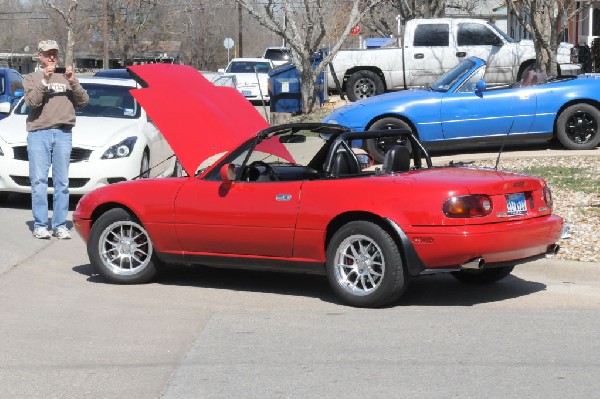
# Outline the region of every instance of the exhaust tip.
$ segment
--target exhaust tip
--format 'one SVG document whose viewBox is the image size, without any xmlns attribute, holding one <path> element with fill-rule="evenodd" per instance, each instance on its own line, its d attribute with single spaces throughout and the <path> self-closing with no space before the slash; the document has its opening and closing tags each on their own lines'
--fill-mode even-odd
<svg viewBox="0 0 600 399">
<path fill-rule="evenodd" d="M 560 249 L 560 245 L 556 244 L 553 244 L 549 246 L 546 252 L 547 255 L 554 255 L 558 253 Z"/>
<path fill-rule="evenodd" d="M 485 263 L 484 259 L 480 257 L 477 257 L 461 265 L 461 268 L 466 269 L 482 269 Z"/>
</svg>

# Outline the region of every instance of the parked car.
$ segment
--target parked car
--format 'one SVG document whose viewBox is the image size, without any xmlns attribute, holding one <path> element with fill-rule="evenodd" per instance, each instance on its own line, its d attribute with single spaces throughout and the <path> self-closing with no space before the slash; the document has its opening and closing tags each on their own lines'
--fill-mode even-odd
<svg viewBox="0 0 600 399">
<path fill-rule="evenodd" d="M 333 290 L 344 303 L 356 306 L 380 306 L 398 300 L 413 277 L 427 273 L 450 272 L 459 280 L 474 283 L 491 283 L 509 275 L 515 265 L 555 252 L 563 223 L 560 217 L 552 214 L 551 192 L 541 178 L 490 169 L 459 166 L 434 167 L 426 150 L 407 129 L 357 133 L 342 126 L 327 124 L 292 124 L 269 127 L 263 117 L 233 89 L 215 86 L 200 78 L 194 68 L 178 65 L 144 65 L 129 67 L 147 86 L 132 93 L 148 111 L 173 148 L 189 177 L 138 180 L 100 188 L 82 197 L 73 215 L 75 228 L 86 241 L 90 262 L 99 274 L 109 282 L 124 284 L 150 282 L 163 262 L 308 272 L 326 274 Z M 370 164 L 368 154 L 358 154 L 350 148 L 351 139 L 374 136 L 408 140 L 418 151 L 408 152 L 406 146 L 396 146 L 387 153 L 383 167 L 362 169 Z M 179 102 L 164 102 L 165 98 L 179 97 Z M 164 76 L 172 77 L 166 85 Z"/>
<path fill-rule="evenodd" d="M 232 75 L 236 77 L 236 82 L 238 90 L 250 101 L 264 101 L 268 102 L 270 99 L 268 89 L 268 72 L 274 68 L 273 64 L 271 60 L 259 58 L 235 58 L 231 60 L 226 69 L 218 70 L 228 75 Z"/>
<path fill-rule="evenodd" d="M 286 64 L 291 62 L 291 52 L 290 48 L 286 47 L 267 47 L 264 52 L 262 58 L 270 59 L 275 67 Z"/>
<path fill-rule="evenodd" d="M 73 138 L 73 146 L 69 171 L 69 189 L 72 194 L 83 194 L 101 186 L 132 179 L 138 176 L 145 177 L 167 176 L 172 174 L 176 165 L 172 150 L 164 138 L 149 119 L 145 111 L 128 91 L 136 87 L 136 82 L 131 80 L 90 77 L 79 77 L 81 84 L 88 92 L 90 98 L 88 106 L 76 111 L 77 122 L 72 132 Z M 0 122 L 0 200 L 6 199 L 8 193 L 15 192 L 26 193 L 31 191 L 28 166 L 26 120 L 29 108 L 23 98 L 9 116 Z M 49 183 L 49 194 L 54 191 Z"/>
<path fill-rule="evenodd" d="M 5 118 L 10 112 L 17 99 L 23 95 L 22 75 L 14 69 L 6 68 L 0 68 L 0 119 Z"/>
<path fill-rule="evenodd" d="M 105 69 L 97 71 L 94 75 L 94 76 L 99 77 L 116 78 L 127 79 L 131 79 L 132 77 L 128 71 L 124 68 L 118 68 L 114 69 Z"/>
<path fill-rule="evenodd" d="M 336 109 L 322 120 L 327 123 L 339 123 L 357 131 L 393 128 L 408 128 L 430 149 L 457 146 L 463 147 L 484 144 L 518 143 L 527 141 L 556 139 L 568 149 L 593 149 L 600 143 L 600 74 L 591 74 L 538 79 L 538 73 L 531 72 L 526 79 L 516 84 L 487 88 L 485 80 L 486 62 L 476 57 L 470 57 L 424 88 L 384 94 L 356 102 Z M 369 139 L 365 144 L 375 156 L 381 162 L 387 147 L 395 144 Z"/>
</svg>

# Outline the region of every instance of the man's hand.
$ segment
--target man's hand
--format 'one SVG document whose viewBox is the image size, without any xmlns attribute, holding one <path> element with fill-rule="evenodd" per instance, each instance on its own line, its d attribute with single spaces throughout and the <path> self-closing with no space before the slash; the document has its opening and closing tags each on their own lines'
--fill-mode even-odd
<svg viewBox="0 0 600 399">
<path fill-rule="evenodd" d="M 50 82 L 49 81 L 54 72 L 55 67 L 56 69 L 56 64 L 54 63 L 49 63 L 44 69 L 44 80 L 45 78 L 46 82 Z"/>
<path fill-rule="evenodd" d="M 71 86 L 77 82 L 77 80 L 75 76 L 74 71 L 72 66 L 70 66 L 66 68 L 66 71 L 64 75 L 67 80 Z"/>
</svg>

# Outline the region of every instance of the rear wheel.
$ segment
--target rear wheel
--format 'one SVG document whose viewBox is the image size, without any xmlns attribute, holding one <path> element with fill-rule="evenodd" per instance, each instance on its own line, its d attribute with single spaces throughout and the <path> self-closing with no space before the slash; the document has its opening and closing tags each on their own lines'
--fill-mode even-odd
<svg viewBox="0 0 600 399">
<path fill-rule="evenodd" d="M 592 105 L 584 103 L 579 103 L 566 108 L 560 115 L 557 120 L 556 126 L 557 130 L 557 137 L 563 146 L 569 149 L 578 150 L 594 149 L 600 142 L 600 111 Z"/>
<path fill-rule="evenodd" d="M 124 209 L 116 208 L 105 212 L 93 225 L 87 245 L 88 255 L 97 272 L 107 280 L 114 283 L 125 284 L 146 283 L 156 275 L 159 262 L 153 249 L 153 245 L 148 234 L 140 222 Z"/>
<path fill-rule="evenodd" d="M 392 147 L 398 144 L 407 145 L 412 153 L 412 148 L 410 142 L 406 140 L 406 138 L 382 138 L 378 139 L 372 139 L 366 140 L 366 149 L 374 158 L 378 163 L 382 163 L 386 152 Z M 393 117 L 386 117 L 375 122 L 368 130 L 403 129 L 411 129 L 409 125 L 401 119 Z"/>
<path fill-rule="evenodd" d="M 400 252 L 395 242 L 388 232 L 376 224 L 365 221 L 354 221 L 343 226 L 334 234 L 327 248 L 327 262 L 326 266 L 328 279 L 333 290 L 339 298 L 349 305 L 360 307 L 378 307 L 392 302 L 400 297 L 407 287 L 407 279 Z"/>
<path fill-rule="evenodd" d="M 348 79 L 346 86 L 346 92 L 347 96 L 350 101 L 355 101 L 384 93 L 384 86 L 380 77 L 374 72 L 367 70 L 360 70 L 353 73 Z"/>
<path fill-rule="evenodd" d="M 503 267 L 479 270 L 473 270 L 467 269 L 456 272 L 451 273 L 455 278 L 464 283 L 471 284 L 486 284 L 493 283 L 502 279 L 508 276 L 513 270 L 514 266 L 507 266 Z"/>
</svg>

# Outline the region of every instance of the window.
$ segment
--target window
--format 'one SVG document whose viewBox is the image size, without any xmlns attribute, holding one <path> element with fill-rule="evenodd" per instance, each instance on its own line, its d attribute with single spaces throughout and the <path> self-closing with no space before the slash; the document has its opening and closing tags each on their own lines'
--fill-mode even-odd
<svg viewBox="0 0 600 399">
<path fill-rule="evenodd" d="M 461 23 L 458 28 L 457 43 L 460 46 L 484 45 L 485 46 L 501 45 L 502 43 L 499 37 L 495 35 L 492 31 L 482 24 L 470 23 Z"/>
<path fill-rule="evenodd" d="M 251 62 L 242 61 L 238 62 L 232 62 L 226 71 L 229 73 L 255 73 L 255 68 L 258 73 L 268 73 L 271 69 L 271 65 L 267 62 Z"/>
<path fill-rule="evenodd" d="M 413 46 L 449 46 L 449 24 L 421 24 L 415 30 Z"/>
</svg>

